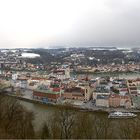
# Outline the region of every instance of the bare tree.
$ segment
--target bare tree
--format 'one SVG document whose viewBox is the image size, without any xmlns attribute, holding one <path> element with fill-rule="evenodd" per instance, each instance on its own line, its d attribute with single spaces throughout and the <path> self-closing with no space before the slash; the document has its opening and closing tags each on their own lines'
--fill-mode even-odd
<svg viewBox="0 0 140 140">
<path fill-rule="evenodd" d="M 73 134 L 73 127 L 75 123 L 75 111 L 70 109 L 69 107 L 63 107 L 61 106 L 57 112 L 55 112 L 51 120 L 51 122 L 54 122 L 51 124 L 51 128 L 52 138 L 59 138 L 68 139 L 72 138 Z"/>
<path fill-rule="evenodd" d="M 119 125 L 119 129 L 120 131 L 118 133 L 120 137 L 120 138 L 127 139 L 132 139 L 133 134 L 134 130 L 133 132 L 133 126 L 134 124 L 132 120 L 125 120 L 123 121 L 121 120 L 118 125 Z"/>
<path fill-rule="evenodd" d="M 139 116 L 136 118 L 134 118 L 130 120 L 130 119 L 125 120 L 120 122 L 119 125 L 120 130 L 119 135 L 120 133 L 120 138 L 131 139 L 140 139 L 140 120 Z"/>
<path fill-rule="evenodd" d="M 47 139 L 51 138 L 50 131 L 48 125 L 45 123 L 44 122 L 42 129 L 41 135 L 41 139 Z"/>
<path fill-rule="evenodd" d="M 94 115 L 92 119 L 93 124 L 93 128 L 94 138 L 99 139 L 107 139 L 112 137 L 112 133 L 114 133 L 112 131 L 114 130 L 110 129 L 111 127 L 111 122 L 112 121 L 108 120 L 107 115 L 101 113 L 97 115 L 97 114 Z"/>
<path fill-rule="evenodd" d="M 82 138 L 87 139 L 92 139 L 93 137 L 93 123 L 91 117 L 92 119 L 92 115 L 86 112 L 84 113 L 80 113 L 77 115 L 76 116 L 76 121 L 75 134 L 74 134 L 76 139 L 84 139 Z"/>
<path fill-rule="evenodd" d="M 6 96 L 1 98 L 0 99 L 2 102 L 0 104 L 0 129 L 3 133 L 4 135 L 0 137 L 3 138 L 33 138 L 34 136 L 34 131 L 33 124 L 32 122 L 34 118 L 34 114 L 33 113 L 28 111 L 20 105 L 18 101 L 17 100 L 10 97 L 6 97 Z"/>
</svg>

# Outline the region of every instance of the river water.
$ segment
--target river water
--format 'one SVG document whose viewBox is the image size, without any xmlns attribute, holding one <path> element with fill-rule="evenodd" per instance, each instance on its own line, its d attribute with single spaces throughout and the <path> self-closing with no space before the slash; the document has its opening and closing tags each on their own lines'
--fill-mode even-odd
<svg viewBox="0 0 140 140">
<path fill-rule="evenodd" d="M 94 78 L 106 76 L 114 77 L 119 78 L 126 78 L 130 79 L 135 78 L 140 78 L 140 73 L 109 73 L 111 74 L 107 73 L 98 73 L 94 74 L 88 74 L 87 76 L 94 79 Z M 78 74 L 78 77 L 85 77 L 85 74 Z"/>
<path fill-rule="evenodd" d="M 20 104 L 22 105 L 28 110 L 33 112 L 35 116 L 34 125 L 36 127 L 34 127 L 37 132 L 41 127 L 44 122 L 48 121 L 49 114 L 50 115 L 52 115 L 56 110 L 57 112 L 57 107 L 49 106 L 43 104 L 39 104 L 27 102 L 25 101 L 19 100 Z"/>
</svg>

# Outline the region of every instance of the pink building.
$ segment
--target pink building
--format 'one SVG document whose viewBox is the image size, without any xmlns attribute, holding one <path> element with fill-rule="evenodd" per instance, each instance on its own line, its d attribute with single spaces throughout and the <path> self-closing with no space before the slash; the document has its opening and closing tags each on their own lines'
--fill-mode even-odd
<svg viewBox="0 0 140 140">
<path fill-rule="evenodd" d="M 119 107 L 120 105 L 120 99 L 121 101 L 120 96 L 121 95 L 115 94 L 110 94 L 109 99 L 109 106 L 112 107 Z"/>
<path fill-rule="evenodd" d="M 121 107 L 130 108 L 131 106 L 131 100 L 130 96 L 126 95 L 124 96 L 117 94 L 111 94 L 109 97 L 109 106 L 112 107 Z"/>
</svg>

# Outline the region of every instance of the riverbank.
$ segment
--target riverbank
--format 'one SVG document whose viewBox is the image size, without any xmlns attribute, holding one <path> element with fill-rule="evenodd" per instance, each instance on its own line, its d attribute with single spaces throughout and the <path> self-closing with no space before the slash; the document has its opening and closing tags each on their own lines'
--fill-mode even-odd
<svg viewBox="0 0 140 140">
<path fill-rule="evenodd" d="M 128 112 L 136 113 L 140 113 L 140 110 L 136 109 L 132 109 L 118 108 L 112 108 L 98 107 L 94 106 L 89 108 L 82 105 L 80 106 L 81 105 L 66 104 L 68 103 L 64 104 L 60 104 L 51 102 L 45 103 L 38 100 L 31 99 L 22 97 L 21 96 L 17 96 L 12 94 L 7 94 L 5 95 L 19 100 L 21 100 L 27 102 L 38 104 L 42 104 L 47 106 L 60 107 L 65 107 L 63 108 L 68 107 L 70 109 L 75 109 L 80 111 L 93 112 L 102 112 L 107 113 L 115 111 Z"/>
<path fill-rule="evenodd" d="M 86 71 L 74 71 L 70 73 L 75 74 L 110 74 L 108 75 L 115 74 L 115 75 L 119 74 L 117 75 L 122 74 L 134 74 L 138 72 L 128 71 L 127 72 L 121 71 L 107 72 L 100 72 L 94 71 L 96 72 Z"/>
</svg>

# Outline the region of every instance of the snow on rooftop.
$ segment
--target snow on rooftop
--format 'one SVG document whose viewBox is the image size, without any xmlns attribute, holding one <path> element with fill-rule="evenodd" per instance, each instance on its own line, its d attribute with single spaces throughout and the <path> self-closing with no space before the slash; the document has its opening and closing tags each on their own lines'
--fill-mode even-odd
<svg viewBox="0 0 140 140">
<path fill-rule="evenodd" d="M 90 57 L 87 59 L 92 60 L 96 57 Z"/>
<path fill-rule="evenodd" d="M 40 55 L 39 54 L 31 53 L 23 53 L 22 52 L 21 57 L 28 58 L 33 58 L 40 57 Z"/>
<path fill-rule="evenodd" d="M 8 50 L 1 50 L 2 53 L 8 52 Z"/>
</svg>

